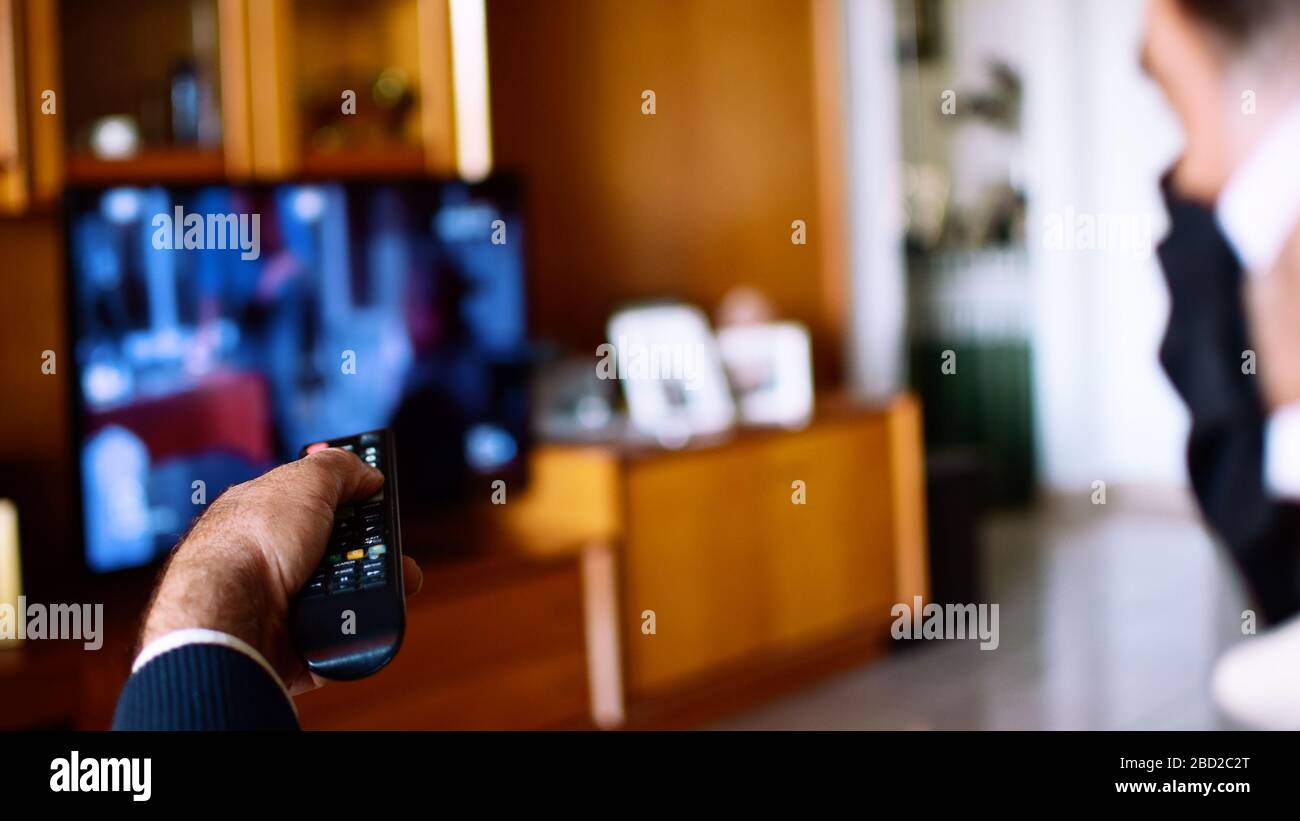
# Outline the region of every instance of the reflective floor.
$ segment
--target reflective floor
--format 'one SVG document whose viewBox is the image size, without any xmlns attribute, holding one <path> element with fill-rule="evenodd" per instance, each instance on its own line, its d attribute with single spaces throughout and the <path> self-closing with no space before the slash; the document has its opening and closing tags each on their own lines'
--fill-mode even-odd
<svg viewBox="0 0 1300 821">
<path fill-rule="evenodd" d="M 917 641 L 883 660 L 719 724 L 718 729 L 1212 729 L 1232 726 L 1213 709 L 1208 684 L 1213 662 L 1228 645 L 1242 638 L 1243 597 L 1233 571 L 1194 516 L 1175 513 L 1148 513 L 1090 505 L 993 519 L 983 531 L 988 600 L 999 604 L 1000 646 L 983 652 L 976 641 Z"/>
</svg>

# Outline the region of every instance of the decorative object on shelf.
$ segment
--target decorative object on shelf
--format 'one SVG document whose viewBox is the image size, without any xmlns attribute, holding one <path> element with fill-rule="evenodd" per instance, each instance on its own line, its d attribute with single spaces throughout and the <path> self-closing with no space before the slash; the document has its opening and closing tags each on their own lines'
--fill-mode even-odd
<svg viewBox="0 0 1300 821">
<path fill-rule="evenodd" d="M 99 119 L 93 126 L 91 137 L 91 147 L 94 154 L 100 159 L 119 160 L 127 158 L 137 153 L 140 146 L 140 132 L 135 119 L 126 115 L 111 115 Z"/>
<path fill-rule="evenodd" d="M 170 102 L 171 142 L 174 146 L 214 148 L 220 146 L 221 134 L 221 124 L 216 109 L 211 78 L 212 72 L 193 60 L 180 60 L 173 71 L 171 79 Z"/>
<path fill-rule="evenodd" d="M 171 137 L 174 145 L 192 145 L 198 143 L 199 121 L 199 110 L 201 94 L 198 76 L 194 64 L 189 61 L 181 60 L 172 73 L 170 98 L 171 114 Z"/>
<path fill-rule="evenodd" d="M 796 322 L 787 321 L 731 325 L 718 330 L 718 344 L 737 402 L 741 421 L 748 424 L 799 427 L 809 422 L 813 409 L 813 387 L 810 338 L 807 328 Z"/>
<path fill-rule="evenodd" d="M 715 313 L 715 325 L 720 328 L 735 325 L 769 322 L 775 319 L 775 311 L 766 296 L 759 290 L 750 286 L 744 285 L 731 288 L 723 297 Z"/>
<path fill-rule="evenodd" d="M 942 167 L 931 164 L 904 164 L 903 171 L 907 243 L 913 250 L 927 250 L 939 247 L 944 240 L 949 224 L 949 214 L 951 191 L 951 182 L 946 171 Z"/>
<path fill-rule="evenodd" d="M 316 84 L 305 92 L 306 130 L 310 146 L 319 152 L 403 143 L 411 127 L 412 118 L 416 115 L 417 91 L 406 71 L 396 66 L 389 66 L 368 74 L 340 73 L 333 81 Z M 339 88 L 360 90 L 356 105 L 346 113 L 340 103 Z"/>
<path fill-rule="evenodd" d="M 541 363 L 537 368 L 533 386 L 533 426 L 539 438 L 549 441 L 574 442 L 603 442 L 617 438 L 622 432 L 621 418 L 613 411 L 613 386 L 607 381 L 601 380 L 588 357 L 572 356 Z"/>
<path fill-rule="evenodd" d="M 983 89 L 965 91 L 959 96 L 965 103 L 956 109 L 955 115 L 960 119 L 973 119 L 1005 132 L 1014 134 L 1019 132 L 1023 93 L 1023 85 L 1019 73 L 1008 63 L 1001 59 L 994 58 L 987 61 L 987 67 L 992 83 Z"/>
<path fill-rule="evenodd" d="M 735 418 L 735 409 L 713 334 L 702 310 L 679 302 L 633 306 L 614 313 L 607 326 L 608 343 L 598 347 L 596 369 L 600 379 L 616 379 L 621 383 L 633 431 L 652 437 L 665 447 L 682 447 L 693 437 L 720 433 L 731 427 Z"/>
</svg>

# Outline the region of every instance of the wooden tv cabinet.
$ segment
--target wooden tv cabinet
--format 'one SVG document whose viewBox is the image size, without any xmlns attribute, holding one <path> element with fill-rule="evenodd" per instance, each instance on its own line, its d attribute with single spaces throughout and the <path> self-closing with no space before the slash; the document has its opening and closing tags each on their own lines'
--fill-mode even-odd
<svg viewBox="0 0 1300 821">
<path fill-rule="evenodd" d="M 542 448 L 534 461 L 536 478 L 528 493 L 486 515 L 507 534 L 547 533 L 549 539 L 519 538 L 517 542 L 551 554 L 585 548 L 584 584 L 593 720 L 598 726 L 690 726 L 705 722 L 835 670 L 859 664 L 885 649 L 892 604 L 928 594 L 922 437 L 918 402 L 906 394 L 882 406 L 869 408 L 823 397 L 814 421 L 801 430 L 742 431 L 718 441 L 680 450 L 618 446 Z"/>
</svg>

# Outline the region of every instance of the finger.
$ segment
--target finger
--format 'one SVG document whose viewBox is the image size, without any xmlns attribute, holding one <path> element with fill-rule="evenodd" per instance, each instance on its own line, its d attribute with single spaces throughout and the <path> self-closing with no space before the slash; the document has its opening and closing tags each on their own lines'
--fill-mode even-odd
<svg viewBox="0 0 1300 821">
<path fill-rule="evenodd" d="M 290 697 L 294 697 L 318 689 L 326 684 L 326 680 L 322 679 L 309 671 L 304 670 L 302 673 L 286 683 L 286 688 L 289 692 Z"/>
<path fill-rule="evenodd" d="M 328 448 L 309 455 L 292 464 L 298 467 L 302 481 L 306 482 L 333 507 L 337 507 L 340 503 L 370 496 L 381 488 L 385 479 L 380 471 L 367 465 L 354 454 L 339 448 Z"/>
<path fill-rule="evenodd" d="M 412 596 L 419 592 L 423 583 L 423 572 L 419 565 L 410 556 L 403 556 L 403 572 L 405 592 L 405 596 Z"/>
</svg>

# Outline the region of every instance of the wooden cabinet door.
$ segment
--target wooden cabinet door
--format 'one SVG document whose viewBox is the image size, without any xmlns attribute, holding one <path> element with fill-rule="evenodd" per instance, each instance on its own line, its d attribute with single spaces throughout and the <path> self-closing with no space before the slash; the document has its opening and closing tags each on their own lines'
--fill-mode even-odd
<svg viewBox="0 0 1300 821">
<path fill-rule="evenodd" d="M 759 487 L 752 460 L 740 449 L 731 447 L 691 453 L 668 454 L 637 462 L 627 467 L 626 538 L 623 555 L 622 611 L 627 689 L 632 699 L 757 652 L 764 642 L 765 571 L 760 558 L 763 522 L 753 502 Z M 642 631 L 643 612 L 655 610 L 656 633 L 648 635 Z"/>
<path fill-rule="evenodd" d="M 801 648 L 887 618 L 895 590 L 894 546 L 889 431 L 883 414 L 840 423 L 820 424 L 799 432 L 755 436 L 713 448 L 634 460 L 628 464 L 622 602 L 627 688 L 631 699 L 662 692 L 735 662 Z M 643 633 L 643 613 L 654 610 L 656 633 Z M 804 504 L 797 503 L 795 482 L 803 482 Z"/>
<path fill-rule="evenodd" d="M 894 591 L 893 541 L 888 474 L 889 453 L 883 419 L 873 419 L 864 423 L 820 426 L 795 436 L 774 438 L 764 444 L 756 473 L 764 478 L 753 512 L 763 520 L 762 560 L 770 599 L 767 605 L 767 639 L 775 645 L 795 647 L 889 613 Z M 798 503 L 796 482 L 802 483 L 802 503 Z"/>
</svg>

